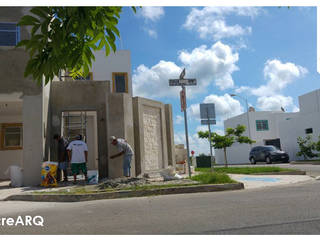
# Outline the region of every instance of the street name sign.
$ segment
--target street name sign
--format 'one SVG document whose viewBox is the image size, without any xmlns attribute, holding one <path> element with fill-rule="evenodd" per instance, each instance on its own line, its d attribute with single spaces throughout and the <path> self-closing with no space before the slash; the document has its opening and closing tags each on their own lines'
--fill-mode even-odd
<svg viewBox="0 0 320 240">
<path fill-rule="evenodd" d="M 169 79 L 169 86 L 193 86 L 197 85 L 197 80 L 195 79 Z"/>
<path fill-rule="evenodd" d="M 209 125 L 207 124 L 215 125 L 216 124 L 216 120 L 201 120 L 201 125 Z"/>
</svg>

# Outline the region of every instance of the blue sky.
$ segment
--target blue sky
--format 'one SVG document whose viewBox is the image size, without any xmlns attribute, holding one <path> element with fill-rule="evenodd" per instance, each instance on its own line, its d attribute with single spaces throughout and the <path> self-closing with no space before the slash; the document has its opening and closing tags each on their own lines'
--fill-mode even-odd
<svg viewBox="0 0 320 240">
<path fill-rule="evenodd" d="M 227 93 L 235 93 L 248 99 L 249 105 L 253 106 L 257 111 L 278 110 L 282 107 L 288 112 L 299 111 L 298 96 L 313 90 L 320 88 L 316 66 L 316 7 L 293 7 L 289 8 L 267 7 L 263 8 L 257 7 L 144 7 L 135 13 L 129 8 L 124 8 L 118 27 L 121 34 L 121 41 L 117 42 L 118 49 L 127 49 L 131 51 L 133 90 L 133 95 L 145 97 L 172 104 L 175 138 L 176 143 L 185 143 L 183 114 L 180 110 L 179 92 L 180 87 L 168 87 L 168 79 L 178 77 L 182 69 L 186 68 L 186 78 L 197 78 L 198 86 L 187 88 L 188 119 L 190 140 L 190 149 L 194 150 L 196 154 L 209 152 L 208 142 L 197 138 L 197 131 L 208 128 L 200 125 L 199 114 L 199 103 L 208 102 L 214 102 L 216 106 L 217 124 L 212 130 L 221 134 L 223 130 L 223 120 L 241 113 L 245 111 L 245 102 L 239 98 L 231 98 Z"/>
</svg>

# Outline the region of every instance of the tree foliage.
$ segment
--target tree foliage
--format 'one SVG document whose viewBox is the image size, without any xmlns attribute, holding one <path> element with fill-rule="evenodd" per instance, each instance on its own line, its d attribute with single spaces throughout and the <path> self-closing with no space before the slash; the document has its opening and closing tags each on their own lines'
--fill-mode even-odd
<svg viewBox="0 0 320 240">
<path fill-rule="evenodd" d="M 314 153 L 315 150 L 320 151 L 320 135 L 319 137 L 319 141 L 317 142 L 313 142 L 312 139 L 312 135 L 308 135 L 304 138 L 300 137 L 297 138 L 297 141 L 300 151 L 295 155 L 299 156 L 303 156 L 304 158 L 304 160 L 318 156 L 318 154 Z"/>
<path fill-rule="evenodd" d="M 236 142 L 250 144 L 255 142 L 249 138 L 250 137 L 244 136 L 241 135 L 245 132 L 246 128 L 244 125 L 237 125 L 237 127 L 235 128 L 227 128 L 226 130 L 226 134 L 224 135 L 220 135 L 216 133 L 211 133 L 211 138 L 212 146 L 216 149 L 223 149 L 224 151 L 224 156 L 225 164 L 226 168 L 228 166 L 227 159 L 226 149 L 231 146 Z M 198 134 L 199 138 L 202 138 L 209 139 L 209 133 L 208 131 L 202 132 L 204 131 L 199 131 Z"/>
<path fill-rule="evenodd" d="M 42 81 L 43 76 L 46 84 L 59 74 L 59 70 L 70 70 L 72 77 L 81 76 L 86 76 L 95 58 L 92 51 L 95 50 L 105 49 L 106 57 L 111 51 L 116 51 L 115 41 L 120 35 L 117 25 L 120 18 L 122 7 L 32 7 L 30 15 L 23 16 L 18 24 L 21 26 L 27 26 L 31 27 L 31 39 L 23 40 L 18 44 L 18 47 L 24 46 L 29 53 L 30 57 L 25 70 L 25 77 L 31 75 L 40 85 Z M 137 10 L 133 7 L 134 12 Z"/>
</svg>

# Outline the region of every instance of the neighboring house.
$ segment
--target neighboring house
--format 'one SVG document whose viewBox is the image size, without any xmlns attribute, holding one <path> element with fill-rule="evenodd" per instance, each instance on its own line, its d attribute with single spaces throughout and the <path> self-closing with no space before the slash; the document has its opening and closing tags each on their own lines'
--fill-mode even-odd
<svg viewBox="0 0 320 240">
<path fill-rule="evenodd" d="M 4 174 L 10 165 L 17 165 L 23 168 L 23 182 L 25 186 L 36 185 L 40 184 L 40 177 L 41 163 L 46 160 L 57 161 L 56 143 L 53 139 L 53 134 L 60 133 L 71 140 L 76 134 L 83 134 L 88 145 L 89 152 L 88 169 L 98 169 L 100 178 L 112 178 L 122 176 L 122 158 L 109 159 L 110 155 L 114 154 L 117 149 L 110 145 L 109 137 L 113 135 L 119 137 L 125 138 L 134 149 L 135 153 L 135 158 L 132 163 L 132 176 L 159 170 L 175 164 L 174 153 L 172 113 L 171 105 L 139 97 L 132 97 L 132 89 L 130 51 L 120 50 L 105 58 L 103 50 L 95 53 L 96 59 L 87 77 L 74 81 L 69 78 L 67 72 L 63 72 L 51 83 L 45 86 L 39 86 L 29 77 L 24 79 L 24 70 L 29 57 L 28 53 L 20 48 L 15 48 L 18 41 L 29 38 L 30 33 L 27 27 L 20 28 L 16 25 L 20 18 L 28 12 L 30 8 L 20 7 L 0 7 L 0 70 L 2 74 L 0 78 L 0 180 L 9 178 Z"/>
<path fill-rule="evenodd" d="M 236 143 L 231 147 L 227 149 L 227 153 L 228 163 L 233 164 L 240 164 L 249 163 L 249 154 L 251 147 L 261 145 L 273 145 L 289 153 L 290 161 L 297 160 L 301 160 L 301 157 L 297 157 L 296 154 L 299 150 L 297 139 L 299 136 L 304 137 L 308 134 L 312 134 L 314 140 L 317 140 L 320 133 L 320 90 L 316 90 L 298 97 L 300 110 L 299 112 L 290 113 L 281 111 L 263 111 L 244 113 L 224 121 L 224 128 L 232 127 L 233 128 L 237 126 L 238 124 L 245 125 L 247 129 L 244 133 L 244 136 L 249 136 L 248 125 L 248 118 L 249 116 L 250 134 L 251 139 L 255 140 L 257 142 L 251 145 L 247 144 L 240 144 Z M 223 150 L 215 149 L 216 160 L 218 164 L 223 164 L 224 162 Z"/>
</svg>

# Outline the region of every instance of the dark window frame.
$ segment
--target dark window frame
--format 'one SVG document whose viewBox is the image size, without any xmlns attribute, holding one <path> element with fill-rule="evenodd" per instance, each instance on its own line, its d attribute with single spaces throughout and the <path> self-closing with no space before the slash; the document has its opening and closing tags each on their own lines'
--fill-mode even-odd
<svg viewBox="0 0 320 240">
<path fill-rule="evenodd" d="M 9 47 L 16 46 L 20 41 L 20 26 L 18 26 L 16 22 L 0 22 L 0 33 L 6 32 L 9 33 L 15 33 L 15 42 L 14 44 L 0 44 L 1 47 Z M 10 25 L 15 26 L 14 29 L 3 29 L 6 27 L 2 26 L 5 25 L 6 24 Z M 2 23 L 3 25 L 1 25 Z M 1 40 L 0 42 L 1 43 Z"/>
<path fill-rule="evenodd" d="M 268 120 L 256 120 L 256 131 L 269 131 L 269 127 Z"/>
</svg>

